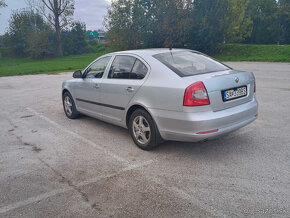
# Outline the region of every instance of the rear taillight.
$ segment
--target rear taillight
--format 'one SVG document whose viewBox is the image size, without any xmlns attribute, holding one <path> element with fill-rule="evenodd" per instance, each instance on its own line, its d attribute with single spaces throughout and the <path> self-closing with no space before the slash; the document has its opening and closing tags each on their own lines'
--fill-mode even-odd
<svg viewBox="0 0 290 218">
<path fill-rule="evenodd" d="M 184 96 L 184 100 L 183 105 L 186 106 L 196 106 L 209 105 L 210 103 L 207 91 L 203 83 L 203 82 L 200 82 L 200 81 L 193 84 L 186 88 Z"/>
</svg>

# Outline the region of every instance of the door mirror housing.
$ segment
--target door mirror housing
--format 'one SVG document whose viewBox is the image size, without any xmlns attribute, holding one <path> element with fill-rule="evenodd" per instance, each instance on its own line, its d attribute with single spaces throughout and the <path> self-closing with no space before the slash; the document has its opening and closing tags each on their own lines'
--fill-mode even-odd
<svg viewBox="0 0 290 218">
<path fill-rule="evenodd" d="M 73 78 L 82 78 L 83 76 L 82 72 L 79 70 L 77 72 L 76 70 L 73 74 Z"/>
</svg>

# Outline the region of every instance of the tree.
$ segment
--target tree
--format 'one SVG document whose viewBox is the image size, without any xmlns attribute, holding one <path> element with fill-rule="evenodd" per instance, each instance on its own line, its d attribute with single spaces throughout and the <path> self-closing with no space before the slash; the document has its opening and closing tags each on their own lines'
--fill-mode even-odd
<svg viewBox="0 0 290 218">
<path fill-rule="evenodd" d="M 249 6 L 250 0 L 230 0 L 229 3 L 230 10 L 229 10 L 227 19 L 228 29 L 225 38 L 226 43 L 233 42 L 240 42 L 244 40 L 246 38 L 251 36 L 253 23 L 251 19 L 251 17 L 246 14 L 248 6 Z"/>
<path fill-rule="evenodd" d="M 251 0 L 247 10 L 247 14 L 251 17 L 253 24 L 252 34 L 246 40 L 246 42 L 250 43 L 261 44 L 270 44 L 277 43 L 279 36 L 278 12 L 278 5 L 276 0 Z"/>
<path fill-rule="evenodd" d="M 186 22 L 185 33 L 186 41 L 189 47 L 197 50 L 209 53 L 213 52 L 217 46 L 223 43 L 226 37 L 229 27 L 229 21 L 228 16 L 231 6 L 228 0 L 197 0 L 193 2 L 193 9 L 190 14 Z"/>
<path fill-rule="evenodd" d="M 16 57 L 17 56 L 28 56 L 29 54 L 27 49 L 28 47 L 27 42 L 28 36 L 32 34 L 34 31 L 38 30 L 42 30 L 46 28 L 45 24 L 42 18 L 39 14 L 34 13 L 33 11 L 23 10 L 21 11 L 14 11 L 11 16 L 9 21 L 8 34 L 8 44 L 9 46 L 12 50 Z"/>
<path fill-rule="evenodd" d="M 278 25 L 279 31 L 278 42 L 284 44 L 290 44 L 290 4 L 289 0 L 279 0 L 278 3 Z"/>
<path fill-rule="evenodd" d="M 69 30 L 62 31 L 62 35 L 63 45 L 64 55 L 82 54 L 83 53 L 85 52 L 87 46 L 86 37 L 86 27 L 84 23 L 78 22 L 73 22 L 71 25 Z"/>
<path fill-rule="evenodd" d="M 174 41 L 174 46 L 182 45 L 183 38 L 184 18 L 190 8 L 190 0 L 118 0 L 113 2 L 108 11 L 105 21 L 105 26 L 108 31 L 106 36 L 109 41 L 120 49 L 140 48 L 147 47 L 171 47 Z"/>
<path fill-rule="evenodd" d="M 63 51 L 61 37 L 61 30 L 70 24 L 71 22 L 74 11 L 74 7 L 75 1 L 73 0 L 28 0 L 29 4 L 33 7 L 46 18 L 49 23 L 54 27 L 56 34 L 56 39 L 58 50 L 58 54 L 63 57 Z"/>
<path fill-rule="evenodd" d="M 51 39 L 52 31 L 50 26 L 43 20 L 42 16 L 32 11 L 26 10 L 16 11 L 13 12 L 9 21 L 8 34 L 8 44 L 12 51 L 15 56 L 32 56 L 37 58 L 47 56 L 45 55 L 37 55 L 36 53 L 48 54 L 53 52 L 53 44 Z M 50 38 L 48 37 L 50 33 Z"/>
<path fill-rule="evenodd" d="M 0 0 L 0 7 L 6 7 L 7 6 L 5 2 L 5 0 Z"/>
<path fill-rule="evenodd" d="M 6 5 L 5 0 L 0 0 L 0 8 L 8 6 L 7 5 L 7 3 Z M 1 12 L 0 14 L 1 16 Z"/>
<path fill-rule="evenodd" d="M 54 55 L 54 41 L 55 43 L 54 37 L 54 33 L 52 29 L 48 27 L 48 28 L 40 30 L 35 30 L 27 35 L 27 51 L 31 57 L 37 59 L 41 59 L 51 57 Z"/>
</svg>

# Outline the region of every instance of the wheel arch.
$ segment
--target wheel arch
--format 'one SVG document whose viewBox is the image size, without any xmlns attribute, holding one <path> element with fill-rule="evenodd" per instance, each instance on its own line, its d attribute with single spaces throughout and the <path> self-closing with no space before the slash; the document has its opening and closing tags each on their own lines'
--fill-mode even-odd
<svg viewBox="0 0 290 218">
<path fill-rule="evenodd" d="M 151 116 L 152 118 L 152 116 L 148 110 L 143 106 L 139 104 L 133 104 L 135 105 L 131 105 L 127 111 L 126 114 L 126 121 L 125 119 L 126 123 L 126 127 L 129 128 L 129 124 L 130 118 L 134 111 L 136 111 L 138 109 L 142 109 L 149 113 Z"/>
<path fill-rule="evenodd" d="M 130 118 L 133 112 L 137 110 L 138 109 L 142 109 L 148 113 L 151 117 L 154 123 L 157 130 L 157 136 L 156 140 L 160 143 L 162 143 L 164 141 L 160 134 L 158 125 L 157 124 L 154 118 L 151 113 L 147 108 L 142 105 L 138 104 L 133 104 L 135 105 L 131 105 L 127 111 L 126 116 L 126 126 L 129 130 L 129 124 Z"/>
<path fill-rule="evenodd" d="M 66 92 L 70 93 L 71 94 L 69 90 L 66 88 L 65 87 L 62 91 L 62 98 Z"/>
</svg>

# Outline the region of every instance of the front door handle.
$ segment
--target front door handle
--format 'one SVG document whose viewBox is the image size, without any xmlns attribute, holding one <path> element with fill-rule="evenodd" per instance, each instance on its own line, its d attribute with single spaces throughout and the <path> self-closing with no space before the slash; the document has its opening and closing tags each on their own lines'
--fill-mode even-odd
<svg viewBox="0 0 290 218">
<path fill-rule="evenodd" d="M 95 86 L 93 86 L 97 89 L 100 88 L 99 84 L 95 84 Z"/>
<path fill-rule="evenodd" d="M 135 89 L 131 87 L 127 87 L 126 90 L 129 92 L 133 92 L 134 90 Z"/>
</svg>

